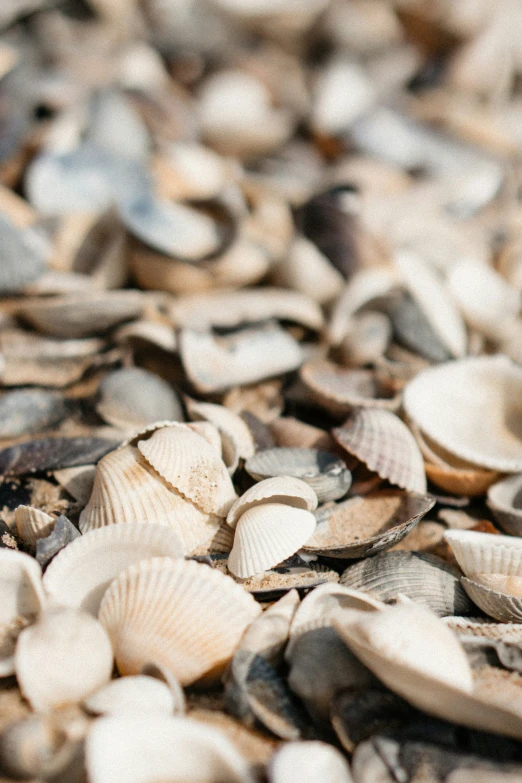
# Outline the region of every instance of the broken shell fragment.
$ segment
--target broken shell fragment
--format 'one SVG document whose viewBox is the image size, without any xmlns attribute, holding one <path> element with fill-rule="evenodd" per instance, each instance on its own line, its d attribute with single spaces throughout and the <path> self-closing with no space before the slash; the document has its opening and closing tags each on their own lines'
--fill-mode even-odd
<svg viewBox="0 0 522 783">
<path fill-rule="evenodd" d="M 493 513 L 498 523 L 505 532 L 513 536 L 522 536 L 522 474 L 516 474 L 491 485 L 488 490 L 487 497 L 487 504 Z"/>
<path fill-rule="evenodd" d="M 241 497 L 237 499 L 227 515 L 227 523 L 230 527 L 235 528 L 242 514 L 254 507 L 267 503 L 283 504 L 313 512 L 317 507 L 318 500 L 315 493 L 306 482 L 291 476 L 281 475 L 260 481 L 244 493 Z"/>
<path fill-rule="evenodd" d="M 137 367 L 131 367 L 110 371 L 102 381 L 99 388 L 99 400 L 96 406 L 97 413 L 109 423 L 117 427 L 137 429 L 150 423 L 162 420 L 182 420 L 183 416 L 180 403 L 172 387 L 158 375 Z"/>
<path fill-rule="evenodd" d="M 475 574 L 500 574 L 506 576 L 518 576 L 522 574 L 522 539 L 512 536 L 492 534 L 469 530 L 448 530 L 445 534 L 445 539 L 449 545 L 461 569 L 467 577 L 474 578 Z"/>
<path fill-rule="evenodd" d="M 9 392 L 0 397 L 0 438 L 12 438 L 27 434 L 34 433 L 50 428 L 60 423 L 67 415 L 68 409 L 65 401 L 60 394 L 47 391 L 43 389 L 22 389 Z"/>
<path fill-rule="evenodd" d="M 221 435 L 223 458 L 230 474 L 233 474 L 238 466 L 240 459 L 246 460 L 255 453 L 255 446 L 253 437 L 247 425 L 239 415 L 221 405 L 197 401 L 187 398 L 186 402 L 187 412 L 193 421 L 203 420 L 209 422 L 215 426 Z"/>
<path fill-rule="evenodd" d="M 15 510 L 15 520 L 18 536 L 30 547 L 35 548 L 37 539 L 48 536 L 55 524 L 55 518 L 36 508 L 29 506 L 20 505 Z"/>
<path fill-rule="evenodd" d="M 268 778 L 271 783 L 286 783 L 292 779 L 298 780 L 304 783 L 313 783 L 318 780 L 331 781 L 337 783 L 353 783 L 348 763 L 341 753 L 333 746 L 324 742 L 315 741 L 285 743 L 272 757 L 268 767 Z"/>
<path fill-rule="evenodd" d="M 62 514 L 55 520 L 51 532 L 45 537 L 38 538 L 36 541 L 36 559 L 44 569 L 48 565 L 51 560 L 65 547 L 81 535 L 78 529 L 72 524 L 68 518 Z"/>
<path fill-rule="evenodd" d="M 97 461 L 117 446 L 119 442 L 93 436 L 83 437 L 50 437 L 23 442 L 0 450 L 0 475 L 17 476 L 29 473 L 65 468 Z"/>
<path fill-rule="evenodd" d="M 123 715 L 131 713 L 143 713 L 154 712 L 169 715 L 174 714 L 174 703 L 172 694 L 167 684 L 158 679 L 143 675 L 135 675 L 112 680 L 87 698 L 84 702 L 84 707 L 91 713 L 97 715 Z"/>
<path fill-rule="evenodd" d="M 509 577 L 493 574 L 475 574 L 472 579 L 462 577 L 461 582 L 468 595 L 474 603 L 488 615 L 501 622 L 518 623 L 522 622 L 522 593 L 520 589 L 522 582 L 521 577 Z"/>
<path fill-rule="evenodd" d="M 346 413 L 357 407 L 367 407 L 391 410 L 397 410 L 400 405 L 400 395 L 396 394 L 391 387 L 379 381 L 375 373 L 371 370 L 357 369 L 349 369 L 338 366 L 330 362 L 322 361 L 306 363 L 301 367 L 300 376 L 313 398 L 322 406 L 334 413 Z"/>
<path fill-rule="evenodd" d="M 277 284 L 306 295 L 321 304 L 327 303 L 340 293 L 343 286 L 343 277 L 311 241 L 298 235 L 293 241 L 286 256 L 275 267 L 273 273 L 274 280 Z"/>
<path fill-rule="evenodd" d="M 95 476 L 96 466 L 92 464 L 88 464 L 60 470 L 54 471 L 53 475 L 57 482 L 61 486 L 77 501 L 84 507 L 88 502 L 92 492 Z"/>
</svg>

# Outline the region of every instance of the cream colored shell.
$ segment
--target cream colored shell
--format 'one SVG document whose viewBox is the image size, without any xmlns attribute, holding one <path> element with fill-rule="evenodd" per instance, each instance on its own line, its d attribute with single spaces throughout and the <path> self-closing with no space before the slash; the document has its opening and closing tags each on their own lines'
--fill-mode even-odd
<svg viewBox="0 0 522 783">
<path fill-rule="evenodd" d="M 235 528 L 242 514 L 254 507 L 267 503 L 276 503 L 291 506 L 313 512 L 317 507 L 317 497 L 313 489 L 305 482 L 297 478 L 289 476 L 276 476 L 258 482 L 237 499 L 231 508 L 227 516 L 227 523 L 230 527 Z"/>
<path fill-rule="evenodd" d="M 140 714 L 154 712 L 159 714 L 172 715 L 175 709 L 173 696 L 167 684 L 158 679 L 144 675 L 135 675 L 112 680 L 87 698 L 83 703 L 85 708 L 91 713 L 97 715 L 123 715 L 131 713 Z"/>
<path fill-rule="evenodd" d="M 20 505 L 15 510 L 14 517 L 18 535 L 22 540 L 26 544 L 34 550 L 37 540 L 47 536 L 53 529 L 55 522 L 55 518 L 39 509 L 30 506 Z"/>
<path fill-rule="evenodd" d="M 445 532 L 445 539 L 450 546 L 460 567 L 466 576 L 471 578 L 476 574 L 499 574 L 507 576 L 522 576 L 522 538 L 510 536 L 491 534 L 468 530 L 450 530 Z"/>
</svg>

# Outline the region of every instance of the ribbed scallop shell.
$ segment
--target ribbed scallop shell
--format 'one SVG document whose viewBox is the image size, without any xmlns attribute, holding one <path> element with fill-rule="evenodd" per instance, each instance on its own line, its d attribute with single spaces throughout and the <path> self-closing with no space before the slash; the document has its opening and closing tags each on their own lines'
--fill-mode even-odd
<svg viewBox="0 0 522 783">
<path fill-rule="evenodd" d="M 185 552 L 189 553 L 196 547 L 211 538 L 221 524 L 218 518 L 203 512 L 188 500 L 170 489 L 160 477 L 154 473 L 136 448 L 126 446 L 108 454 L 98 465 L 92 494 L 88 504 L 80 516 L 80 529 L 84 533 L 109 525 L 134 522 L 163 525 L 174 528 L 182 538 Z"/>
<path fill-rule="evenodd" d="M 490 588 L 474 580 L 463 577 L 461 582 L 466 592 L 474 603 L 488 615 L 501 622 L 522 623 L 522 598 L 518 596 L 513 596 Z"/>
<path fill-rule="evenodd" d="M 24 543 L 33 548 L 36 546 L 37 539 L 45 537 L 51 532 L 54 526 L 56 519 L 48 514 L 38 509 L 31 506 L 20 505 L 15 510 L 14 516 L 18 535 Z"/>
<path fill-rule="evenodd" d="M 295 477 L 287 476 L 276 476 L 259 482 L 245 492 L 232 506 L 227 517 L 227 524 L 234 529 L 240 517 L 244 512 L 256 506 L 266 503 L 277 503 L 307 510 L 313 512 L 317 507 L 317 496 L 308 484 Z"/>
<path fill-rule="evenodd" d="M 262 572 L 276 565 L 292 555 L 311 537 L 316 525 L 315 518 L 311 512 L 278 503 L 268 503 L 252 508 L 242 514 L 237 524 L 233 547 L 228 560 L 228 570 L 239 578 L 246 578 Z"/>
<path fill-rule="evenodd" d="M 129 522 L 119 525 L 112 525 L 88 532 L 73 541 L 55 557 L 45 572 L 43 583 L 47 594 L 55 603 L 83 609 L 96 616 L 104 593 L 114 578 L 129 566 L 142 560 L 158 556 L 183 557 L 184 553 L 182 540 L 176 531 L 156 524 L 147 524 Z"/>
<path fill-rule="evenodd" d="M 214 670 L 221 669 L 231 658 L 245 630 L 262 610 L 253 598 L 230 578 L 216 570 L 192 561 L 173 560 L 169 558 L 154 558 L 132 566 L 122 573 L 107 590 L 100 608 L 99 619 L 111 638 L 117 666 L 122 675 L 139 673 L 144 665 L 149 662 L 160 664 L 175 675 L 183 686 L 190 684 Z"/>
<path fill-rule="evenodd" d="M 422 494 L 426 493 L 426 477 L 422 455 L 410 430 L 397 416 L 389 411 L 376 409 L 358 408 L 343 426 L 333 430 L 334 436 L 340 445 L 363 462 L 373 471 L 377 472 L 379 476 L 402 488 Z"/>
<path fill-rule="evenodd" d="M 522 576 L 522 538 L 478 532 L 467 530 L 450 530 L 445 533 L 445 538 L 452 550 L 460 567 L 466 576 L 471 578 L 476 574 L 500 574 L 508 576 Z"/>
<path fill-rule="evenodd" d="M 522 536 L 522 474 L 516 474 L 494 484 L 489 488 L 487 496 L 487 504 L 493 513 L 497 521 L 504 531 L 513 536 Z"/>
<path fill-rule="evenodd" d="M 468 358 L 444 364 L 422 371 L 406 385 L 403 395 L 404 408 L 409 417 L 417 424 L 421 431 L 453 454 L 477 466 L 499 471 L 514 472 L 522 470 L 522 432 L 519 424 L 522 408 L 522 370 L 503 355 Z"/>
<path fill-rule="evenodd" d="M 149 439 L 138 443 L 138 448 L 150 465 L 179 493 L 193 502 L 204 513 L 225 516 L 236 498 L 235 491 L 225 465 L 214 449 L 204 438 L 183 425 L 165 427 L 155 431 Z"/>
</svg>

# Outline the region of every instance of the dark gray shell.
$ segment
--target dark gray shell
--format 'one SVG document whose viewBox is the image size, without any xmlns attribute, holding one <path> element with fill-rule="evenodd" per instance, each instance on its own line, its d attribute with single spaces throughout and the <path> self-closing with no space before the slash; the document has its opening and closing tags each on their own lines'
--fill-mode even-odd
<svg viewBox="0 0 522 783">
<path fill-rule="evenodd" d="M 81 535 L 78 529 L 71 523 L 67 517 L 62 514 L 57 519 L 51 532 L 48 536 L 38 539 L 36 543 L 36 559 L 43 568 L 51 561 L 54 556 L 73 540 Z"/>
<path fill-rule="evenodd" d="M 418 305 L 408 292 L 399 297 L 393 297 L 388 305 L 387 311 L 392 324 L 394 336 L 397 342 L 431 362 L 441 362 L 448 361 L 453 357 L 437 336 Z"/>
<path fill-rule="evenodd" d="M 23 389 L 9 392 L 0 398 L 0 438 L 9 438 L 31 433 L 35 433 L 58 424 L 67 414 L 67 406 L 63 397 L 59 394 L 40 389 Z"/>
<path fill-rule="evenodd" d="M 98 413 L 108 422 L 117 426 L 127 425 L 139 428 L 156 421 L 183 421 L 183 414 L 181 405 L 176 394 L 170 385 L 159 376 L 147 370 L 135 367 L 114 370 L 105 376 L 99 388 L 99 400 L 96 407 Z"/>
<path fill-rule="evenodd" d="M 97 437 L 75 437 L 73 438 L 45 438 L 22 443 L 0 450 L 0 475 L 15 476 L 44 471 L 53 470 L 96 462 L 106 454 L 121 444 L 119 442 Z"/>
</svg>

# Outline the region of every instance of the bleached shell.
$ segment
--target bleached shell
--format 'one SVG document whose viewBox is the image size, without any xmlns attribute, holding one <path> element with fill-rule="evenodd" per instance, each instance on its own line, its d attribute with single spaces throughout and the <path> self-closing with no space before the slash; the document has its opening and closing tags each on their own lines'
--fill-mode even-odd
<svg viewBox="0 0 522 783">
<path fill-rule="evenodd" d="M 54 603 L 84 610 L 96 616 L 104 594 L 110 584 L 121 572 L 132 564 L 156 556 L 183 557 L 184 553 L 182 541 L 177 532 L 161 525 L 127 522 L 119 525 L 113 525 L 89 531 L 72 542 L 55 557 L 45 572 L 43 582 L 46 593 Z"/>
<path fill-rule="evenodd" d="M 130 713 L 143 713 L 154 712 L 169 715 L 174 714 L 174 703 L 172 694 L 167 684 L 153 677 L 142 675 L 135 675 L 112 680 L 87 698 L 84 702 L 84 707 L 91 713 L 98 715 L 124 715 Z"/>
<path fill-rule="evenodd" d="M 186 426 L 192 431 L 205 439 L 215 451 L 221 460 L 223 454 L 222 440 L 218 430 L 214 425 L 206 421 L 195 421 L 193 422 L 188 422 Z"/>
<path fill-rule="evenodd" d="M 177 341 L 174 329 L 169 325 L 159 321 L 140 319 L 124 325 L 118 328 L 112 336 L 115 342 L 119 344 L 131 342 L 134 340 L 139 340 L 149 343 L 166 351 L 174 353 L 177 349 Z"/>
<path fill-rule="evenodd" d="M 193 421 L 201 419 L 212 423 L 221 433 L 223 457 L 231 474 L 236 470 L 240 458 L 246 460 L 255 453 L 255 447 L 254 440 L 249 428 L 240 416 L 221 405 L 197 401 L 187 398 L 186 403 L 187 412 Z"/>
<path fill-rule="evenodd" d="M 445 539 L 450 546 L 461 569 L 467 577 L 472 578 L 476 574 L 501 574 L 507 576 L 522 576 L 522 538 L 478 532 L 469 530 L 448 530 L 445 534 Z"/>
<path fill-rule="evenodd" d="M 183 783 L 190 780 L 197 780 L 203 783 L 220 783 L 225 780 L 229 783 L 253 783 L 247 764 L 231 742 L 220 732 L 197 721 L 187 718 L 153 715 L 139 716 L 130 715 L 119 717 L 105 717 L 97 720 L 91 729 L 86 741 L 85 756 L 89 783 L 155 783 L 168 780 L 172 783 Z"/>
<path fill-rule="evenodd" d="M 95 464 L 85 465 L 54 471 L 53 475 L 59 485 L 66 489 L 69 494 L 83 506 L 87 504 L 92 493 L 96 469 Z"/>
<path fill-rule="evenodd" d="M 519 596 L 514 596 L 488 587 L 479 581 L 480 575 L 475 575 L 475 579 L 462 578 L 461 583 L 472 601 L 486 614 L 501 622 L 513 622 L 518 623 L 522 622 L 522 598 Z"/>
<path fill-rule="evenodd" d="M 516 474 L 490 486 L 487 495 L 487 504 L 493 513 L 498 523 L 505 532 L 513 536 L 522 536 L 522 508 L 520 503 L 522 486 L 522 474 Z"/>
<path fill-rule="evenodd" d="M 110 453 L 98 463 L 93 490 L 88 504 L 80 515 L 80 530 L 84 533 L 109 525 L 136 522 L 162 525 L 172 527 L 180 536 L 186 553 L 207 540 L 216 532 L 220 523 L 217 518 L 202 511 L 186 498 L 171 490 L 159 475 L 155 474 L 137 449 L 131 446 L 125 446 Z"/>
<path fill-rule="evenodd" d="M 283 475 L 262 480 L 246 491 L 232 506 L 227 517 L 227 523 L 230 527 L 235 528 L 242 514 L 252 508 L 265 503 L 276 503 L 291 506 L 313 512 L 317 507 L 318 500 L 314 490 L 306 483 L 297 478 Z"/>
<path fill-rule="evenodd" d="M 374 362 L 383 356 L 391 339 L 392 331 L 390 320 L 384 313 L 370 310 L 361 312 L 350 319 L 347 324 L 342 345 L 342 353 L 345 363 L 351 366 L 360 366 Z"/>
<path fill-rule="evenodd" d="M 272 783 L 287 783 L 291 780 L 298 780 L 302 783 L 314 783 L 319 780 L 340 783 L 352 783 L 353 781 L 348 763 L 342 754 L 335 747 L 325 742 L 317 741 L 288 742 L 281 746 L 272 757 L 268 766 L 268 780 Z"/>
<path fill-rule="evenodd" d="M 162 198 L 182 200 L 203 200 L 215 198 L 226 185 L 231 173 L 231 167 L 227 165 L 227 161 L 208 148 L 195 143 L 183 142 L 179 142 L 169 145 L 164 154 L 157 155 L 153 160 L 152 164 L 157 190 Z"/>
<path fill-rule="evenodd" d="M 147 663 L 142 667 L 141 674 L 143 675 L 154 678 L 166 684 L 171 692 L 172 702 L 174 706 L 174 713 L 181 715 L 186 712 L 186 701 L 183 689 L 178 680 L 173 673 L 160 664 Z"/>
<path fill-rule="evenodd" d="M 138 428 L 159 420 L 183 420 L 183 414 L 180 402 L 171 386 L 158 375 L 138 367 L 129 367 L 111 371 L 103 378 L 98 391 L 99 399 L 96 405 L 96 411 L 105 421 L 117 427 Z"/>
<path fill-rule="evenodd" d="M 365 305 L 376 299 L 389 293 L 398 283 L 398 277 L 395 270 L 383 266 L 370 269 L 363 269 L 355 273 L 347 284 L 343 292 L 335 304 L 328 327 L 328 340 L 333 346 L 341 343 L 346 335 L 352 316 Z"/>
<path fill-rule="evenodd" d="M 379 381 L 375 373 L 370 370 L 345 368 L 326 361 L 313 361 L 305 364 L 301 367 L 300 374 L 302 380 L 314 399 L 322 406 L 335 413 L 345 413 L 356 407 L 373 407 L 391 410 L 397 410 L 400 405 L 400 394 L 395 393 Z"/>
<path fill-rule="evenodd" d="M 316 523 L 312 512 L 278 503 L 267 503 L 250 509 L 242 514 L 237 524 L 233 547 L 228 560 L 228 570 L 236 576 L 243 579 L 262 572 L 271 568 L 297 552 L 313 533 Z"/>
<path fill-rule="evenodd" d="M 486 639 L 494 641 L 509 642 L 513 642 L 519 645 L 522 641 L 522 624 L 518 623 L 503 623 L 493 622 L 488 618 L 482 618 L 447 617 L 442 620 L 450 629 L 460 637 L 473 637 Z"/>
<path fill-rule="evenodd" d="M 225 465 L 213 447 L 201 436 L 181 424 L 156 430 L 149 439 L 138 443 L 138 448 L 149 464 L 179 493 L 190 500 L 205 513 L 225 516 L 236 498 L 235 491 Z"/>
<path fill-rule="evenodd" d="M 98 621 L 89 614 L 68 608 L 46 609 L 35 623 L 20 634 L 15 653 L 16 676 L 22 693 L 36 712 L 47 712 L 64 705 L 78 703 L 109 681 L 113 666 L 113 656 L 110 642 L 106 632 Z M 81 660 L 81 677 L 78 676 L 78 664 Z"/>
<path fill-rule="evenodd" d="M 230 660 L 245 630 L 261 610 L 253 598 L 230 578 L 216 570 L 192 561 L 173 560 L 169 558 L 153 558 L 132 566 L 115 579 L 106 593 L 100 607 L 99 618 L 111 638 L 118 669 L 122 675 L 139 673 L 146 662 L 161 664 L 176 676 L 182 686 L 189 685 L 203 676 L 220 669 Z"/>
<path fill-rule="evenodd" d="M 262 657 L 270 663 L 275 666 L 279 663 L 288 638 L 290 626 L 300 603 L 298 591 L 293 588 L 255 619 L 245 633 L 240 644 L 240 649 L 250 651 Z"/>
<path fill-rule="evenodd" d="M 369 110 L 376 99 L 376 93 L 374 84 L 366 70 L 356 63 L 345 59 L 333 59 L 322 72 L 316 86 L 310 121 L 313 131 L 328 136 L 333 136 L 349 132 L 351 126 L 357 117 Z"/>
<path fill-rule="evenodd" d="M 422 455 L 410 430 L 396 415 L 389 411 L 372 408 L 358 408 L 343 426 L 333 430 L 333 434 L 340 445 L 364 463 L 381 477 L 402 488 L 422 494 L 426 494 L 426 477 Z"/>
<path fill-rule="evenodd" d="M 39 509 L 30 506 L 20 505 L 15 510 L 14 516 L 18 535 L 27 546 L 35 548 L 37 539 L 48 536 L 54 526 L 55 518 Z"/>
<path fill-rule="evenodd" d="M 298 235 L 293 241 L 286 256 L 275 267 L 272 274 L 275 283 L 301 293 L 321 304 L 327 303 L 341 292 L 344 282 L 343 277 L 311 241 Z"/>
<path fill-rule="evenodd" d="M 225 521 L 210 540 L 205 543 L 195 548 L 191 553 L 192 556 L 202 556 L 218 554 L 227 554 L 232 550 L 234 535 L 234 531 Z"/>
</svg>

